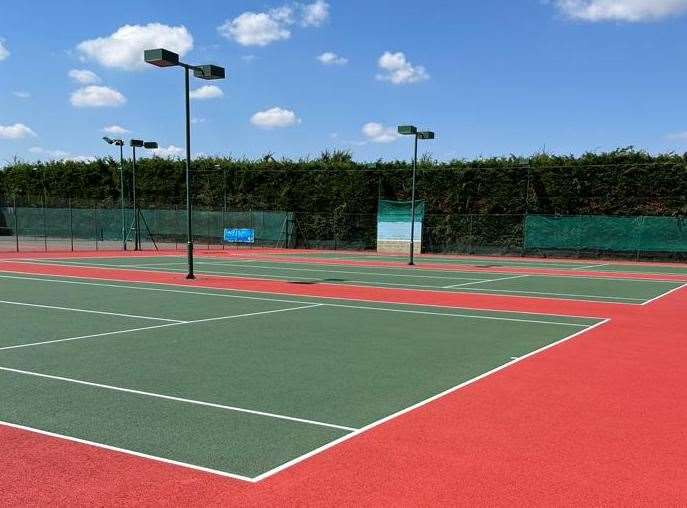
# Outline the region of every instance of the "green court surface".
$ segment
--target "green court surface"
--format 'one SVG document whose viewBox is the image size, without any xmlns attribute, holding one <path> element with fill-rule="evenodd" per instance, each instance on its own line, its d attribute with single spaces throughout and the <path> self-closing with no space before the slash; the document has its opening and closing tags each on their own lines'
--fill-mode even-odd
<svg viewBox="0 0 687 508">
<path fill-rule="evenodd" d="M 82 279 L 1 274 L 0 333 L 0 421 L 210 470 L 245 480 L 259 480 L 289 462 L 450 389 L 601 322 L 591 319 L 348 301 Z"/>
<path fill-rule="evenodd" d="M 613 278 L 599 278 L 572 274 L 563 276 L 543 275 L 527 275 L 499 272 L 497 268 L 474 271 L 417 269 L 406 267 L 376 267 L 312 264 L 233 257 L 202 257 L 196 259 L 196 272 L 211 275 L 287 281 L 297 284 L 309 284 L 326 283 L 384 287 L 402 289 L 432 290 L 553 298 L 633 304 L 641 304 L 658 297 L 680 286 L 682 282 L 672 282 L 623 278 L 621 273 Z M 165 256 L 164 257 L 56 259 L 30 262 L 96 267 L 104 267 L 184 273 L 186 269 L 185 257 Z"/>
</svg>

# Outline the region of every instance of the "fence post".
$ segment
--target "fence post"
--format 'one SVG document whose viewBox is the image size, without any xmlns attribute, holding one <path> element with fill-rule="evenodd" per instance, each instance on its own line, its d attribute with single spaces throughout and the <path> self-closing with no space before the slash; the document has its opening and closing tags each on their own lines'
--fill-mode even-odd
<svg viewBox="0 0 687 508">
<path fill-rule="evenodd" d="M 16 194 L 15 193 L 14 200 L 14 207 L 15 229 L 15 238 L 16 250 L 17 254 L 20 251 L 19 246 L 19 231 L 18 212 L 16 196 Z"/>
<path fill-rule="evenodd" d="M 94 223 L 94 232 L 95 246 L 95 250 L 98 251 L 99 250 L 98 241 L 98 234 L 97 213 L 97 206 L 94 202 L 93 208 L 94 216 L 93 215 Z"/>
<path fill-rule="evenodd" d="M 72 207 L 71 198 L 68 198 L 69 218 L 70 236 L 71 248 L 71 252 L 74 252 L 74 242 L 73 221 L 73 211 Z"/>
<path fill-rule="evenodd" d="M 47 233 L 46 212 L 46 205 L 47 207 L 45 195 L 43 198 L 43 219 L 44 247 L 44 251 L 46 252 L 48 251 L 47 242 Z"/>
</svg>

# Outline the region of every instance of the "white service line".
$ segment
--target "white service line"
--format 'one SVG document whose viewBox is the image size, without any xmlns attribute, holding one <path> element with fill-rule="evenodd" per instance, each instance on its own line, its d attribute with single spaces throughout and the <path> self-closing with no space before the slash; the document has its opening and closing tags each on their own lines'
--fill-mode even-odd
<svg viewBox="0 0 687 508">
<path fill-rule="evenodd" d="M 388 416 L 371 423 L 353 432 L 303 455 L 285 463 L 255 477 L 254 481 L 259 482 L 326 450 L 338 445 L 372 429 L 389 421 L 415 410 L 452 393 L 523 361 L 528 358 L 532 357 L 588 332 L 605 324 L 611 321 L 607 319 L 592 326 L 522 356 L 507 363 L 444 391 Z"/>
<path fill-rule="evenodd" d="M 83 313 L 120 317 L 157 321 L 161 321 L 173 323 L 183 323 L 186 321 L 156 317 L 118 313 L 85 309 L 46 305 L 12 301 L 0 300 L 0 304 L 31 307 L 36 308 L 56 310 Z"/>
<path fill-rule="evenodd" d="M 337 429 L 349 432 L 356 431 L 356 428 L 312 420 L 288 416 L 275 413 L 253 410 L 245 408 L 214 403 L 161 394 L 133 389 L 91 382 L 70 378 L 23 370 L 0 366 L 0 371 L 41 378 L 98 388 L 125 393 L 189 404 L 260 416 L 317 426 Z"/>
<path fill-rule="evenodd" d="M 224 320 L 228 320 L 254 316 L 278 313 L 305 309 L 323 306 L 323 304 L 311 304 L 303 306 L 250 313 L 210 318 L 198 320 L 176 322 L 161 325 L 130 329 L 83 336 L 44 341 L 10 346 L 0 347 L 0 351 L 24 348 L 43 345 L 87 339 L 115 335 L 137 332 L 170 327 L 210 322 Z"/>
<path fill-rule="evenodd" d="M 529 275 L 516 275 L 518 276 L 513 276 L 500 278 L 490 279 L 473 282 L 457 284 L 453 285 L 445 286 L 441 289 L 450 289 L 454 288 L 480 284 L 492 282 L 495 282 L 509 280 L 523 278 L 531 276 Z"/>
<path fill-rule="evenodd" d="M 606 263 L 604 264 L 586 265 L 578 266 L 574 267 L 576 268 L 571 268 L 571 270 L 582 270 L 596 268 L 605 267 L 610 265 L 612 263 Z"/>
</svg>

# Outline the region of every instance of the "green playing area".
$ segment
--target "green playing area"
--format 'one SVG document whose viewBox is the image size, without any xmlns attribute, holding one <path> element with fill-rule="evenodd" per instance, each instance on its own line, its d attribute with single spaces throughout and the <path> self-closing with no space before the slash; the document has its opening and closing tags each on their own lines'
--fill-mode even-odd
<svg viewBox="0 0 687 508">
<path fill-rule="evenodd" d="M 570 271 L 570 275 L 530 275 L 499 272 L 498 266 L 490 267 L 481 261 L 477 266 L 488 266 L 478 271 L 456 268 L 444 270 L 416 269 L 401 266 L 393 267 L 312 264 L 238 257 L 203 257 L 196 260 L 196 272 L 212 275 L 288 281 L 297 284 L 314 284 L 318 283 L 372 286 L 405 289 L 434 290 L 534 297 L 557 298 L 620 303 L 641 304 L 660 296 L 680 286 L 683 282 L 674 282 L 623 278 L 621 273 L 614 273 L 614 278 L 604 278 L 576 275 L 575 269 L 587 265 L 558 263 L 516 262 L 512 265 L 499 264 L 503 266 L 559 268 L 563 265 Z M 179 256 L 164 257 L 55 259 L 30 261 L 51 264 L 186 273 L 186 258 Z M 444 259 L 459 264 L 466 260 Z M 614 265 L 617 270 L 628 265 Z"/>
<path fill-rule="evenodd" d="M 319 448 L 354 435 L 384 419 L 540 349 L 577 334 L 602 321 L 591 319 L 348 301 L 70 278 L 0 274 L 2 293 L 0 304 L 0 391 L 3 395 L 0 418 L 3 422 L 211 470 L 245 480 L 257 480 Z M 641 301 L 669 289 L 670 285 L 615 286 L 616 294 Z M 237 271 L 245 275 L 260 269 L 235 263 L 209 263 L 208 272 Z M 356 274 L 356 278 L 375 283 L 379 275 Z M 127 259 L 126 264 L 153 262 L 145 259 Z M 437 285 L 461 284 L 458 280 L 443 280 Z M 464 275 L 436 273 L 433 277 L 460 277 Z M 264 268 L 276 271 L 281 278 L 279 263 Z M 434 279 L 423 279 L 418 284 L 432 286 Z M 330 277 L 349 278 L 348 274 L 326 274 Z M 320 280 L 311 273 L 299 275 Z M 156 257 L 157 262 L 177 262 Z M 383 280 L 395 277 L 392 271 Z"/>
</svg>

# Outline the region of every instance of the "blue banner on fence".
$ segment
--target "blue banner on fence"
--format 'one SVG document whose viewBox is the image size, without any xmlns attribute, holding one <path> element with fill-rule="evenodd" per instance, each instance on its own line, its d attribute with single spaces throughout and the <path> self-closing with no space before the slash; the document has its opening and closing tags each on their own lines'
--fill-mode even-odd
<svg viewBox="0 0 687 508">
<path fill-rule="evenodd" d="M 225 229 L 224 234 L 224 241 L 228 243 L 255 243 L 255 229 Z"/>
</svg>

